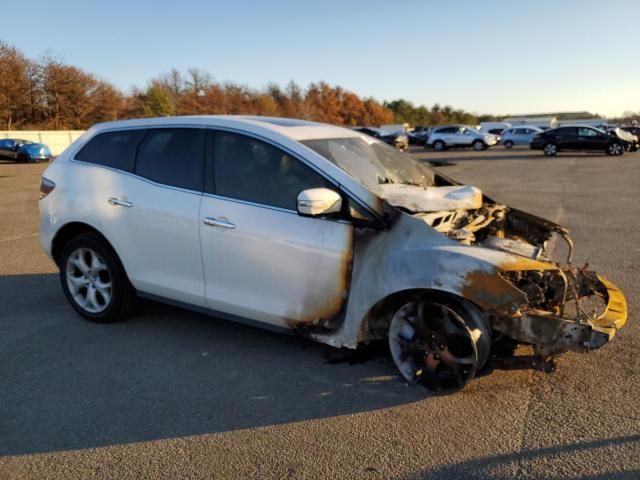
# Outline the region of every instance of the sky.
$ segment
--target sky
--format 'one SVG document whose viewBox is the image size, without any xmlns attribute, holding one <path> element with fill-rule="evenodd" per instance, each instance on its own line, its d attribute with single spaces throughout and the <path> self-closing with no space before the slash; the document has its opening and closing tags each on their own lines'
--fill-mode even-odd
<svg viewBox="0 0 640 480">
<path fill-rule="evenodd" d="M 134 86 L 144 87 L 150 79 L 175 68 L 185 71 L 192 66 L 209 72 L 217 82 L 232 81 L 259 89 L 272 81 L 284 85 L 292 79 L 303 86 L 320 80 L 381 101 L 404 98 L 418 105 L 447 104 L 476 113 L 511 114 L 585 110 L 612 117 L 629 110 L 640 112 L 640 0 L 562 0 L 457 1 L 331 0 L 298 1 L 92 0 L 0 0 L 0 40 L 11 44 L 33 59 L 50 54 L 81 68 L 127 92 Z"/>
</svg>

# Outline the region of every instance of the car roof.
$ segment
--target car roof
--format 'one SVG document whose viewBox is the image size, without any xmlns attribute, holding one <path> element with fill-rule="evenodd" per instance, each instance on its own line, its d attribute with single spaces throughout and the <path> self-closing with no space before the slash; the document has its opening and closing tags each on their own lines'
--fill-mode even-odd
<svg viewBox="0 0 640 480">
<path fill-rule="evenodd" d="M 457 128 L 462 127 L 473 128 L 466 125 L 458 124 L 450 124 L 446 125 L 442 125 L 434 127 L 433 126 L 433 130 L 438 130 L 444 128 L 450 128 L 452 127 Z"/>
<path fill-rule="evenodd" d="M 589 128 L 600 129 L 596 126 L 587 124 L 563 124 L 554 128 L 558 129 L 557 128 L 569 127 L 573 128 L 580 127 L 584 127 Z"/>
<path fill-rule="evenodd" d="M 200 116 L 182 116 L 147 118 L 117 121 L 97 124 L 91 128 L 94 132 L 126 128 L 146 127 L 183 126 L 189 125 L 198 126 L 205 126 L 247 130 L 267 130 L 287 137 L 297 141 L 327 138 L 339 138 L 356 137 L 360 138 L 362 134 L 350 129 L 327 124 L 303 120 L 278 117 L 250 116 L 241 115 L 204 115 Z"/>
</svg>

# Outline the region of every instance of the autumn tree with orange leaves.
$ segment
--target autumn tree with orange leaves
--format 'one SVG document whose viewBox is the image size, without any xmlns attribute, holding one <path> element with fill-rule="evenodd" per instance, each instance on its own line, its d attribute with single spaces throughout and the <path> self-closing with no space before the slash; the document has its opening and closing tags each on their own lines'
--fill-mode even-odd
<svg viewBox="0 0 640 480">
<path fill-rule="evenodd" d="M 451 120 L 462 122 L 475 120 L 473 116 L 461 110 L 455 110 L 448 106 L 441 109 L 435 105 L 431 110 L 423 106 L 417 107 L 403 99 L 383 104 L 372 98 L 363 98 L 339 86 L 332 86 L 324 82 L 311 83 L 306 89 L 292 81 L 283 87 L 272 83 L 260 90 L 230 82 L 222 83 L 215 82 L 209 73 L 193 67 L 184 73 L 174 69 L 167 73 L 151 80 L 145 88 L 133 88 L 127 96 L 110 84 L 76 67 L 52 57 L 46 57 L 36 61 L 27 58 L 15 48 L 0 41 L 0 129 L 85 129 L 95 123 L 120 119 L 176 115 L 237 114 L 290 117 L 348 126 L 378 125 L 391 123 L 438 124 Z"/>
</svg>

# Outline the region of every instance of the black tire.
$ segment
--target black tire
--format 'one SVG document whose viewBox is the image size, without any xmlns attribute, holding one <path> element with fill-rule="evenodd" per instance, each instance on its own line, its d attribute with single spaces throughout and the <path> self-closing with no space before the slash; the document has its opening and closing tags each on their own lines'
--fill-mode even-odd
<svg viewBox="0 0 640 480">
<path fill-rule="evenodd" d="M 508 140 L 509 141 L 504 142 L 504 144 L 503 144 L 506 149 L 511 149 L 514 145 L 512 141 Z"/>
<path fill-rule="evenodd" d="M 22 154 L 22 153 L 17 156 L 17 162 L 20 163 L 27 163 L 29 162 L 29 158 L 26 154 Z"/>
<path fill-rule="evenodd" d="M 97 235 L 93 233 L 85 233 L 77 236 L 67 243 L 63 249 L 60 259 L 60 279 L 64 293 L 72 307 L 82 316 L 88 320 L 99 323 L 111 323 L 125 319 L 133 308 L 135 297 L 135 292 L 120 261 L 114 251 Z M 97 254 L 105 265 L 111 283 L 110 300 L 104 306 L 104 310 L 97 313 L 89 312 L 79 304 L 74 297 L 70 289 L 67 277 L 67 271 L 69 264 L 69 257 L 80 249 L 88 249 Z"/>
<path fill-rule="evenodd" d="M 433 144 L 433 149 L 437 151 L 444 151 L 446 148 L 446 146 L 444 142 L 440 140 L 436 140 Z"/>
<path fill-rule="evenodd" d="M 491 351 L 491 330 L 484 320 L 480 311 L 473 305 L 461 299 L 453 299 L 447 296 L 420 299 L 416 298 L 404 304 L 393 316 L 389 328 L 389 345 L 394 363 L 405 380 L 425 388 L 429 392 L 437 394 L 448 394 L 462 389 L 489 360 Z"/>
<path fill-rule="evenodd" d="M 478 151 L 486 150 L 487 146 L 482 140 L 475 140 L 472 144 L 472 146 L 473 150 Z"/>
<path fill-rule="evenodd" d="M 620 142 L 614 141 L 608 145 L 606 151 L 607 155 L 614 156 L 616 156 L 623 155 L 624 151 L 624 147 L 623 146 Z"/>
<path fill-rule="evenodd" d="M 547 156 L 555 156 L 558 152 L 558 148 L 556 144 L 552 142 L 548 142 L 550 143 L 545 144 L 543 148 L 544 155 Z"/>
</svg>

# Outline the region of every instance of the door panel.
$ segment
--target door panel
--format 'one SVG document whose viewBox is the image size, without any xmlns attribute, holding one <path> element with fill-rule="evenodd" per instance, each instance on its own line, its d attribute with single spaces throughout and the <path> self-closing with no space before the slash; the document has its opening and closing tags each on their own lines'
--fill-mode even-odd
<svg viewBox="0 0 640 480">
<path fill-rule="evenodd" d="M 104 190 L 100 204 L 103 232 L 113 243 L 135 288 L 144 292 L 199 306 L 205 306 L 204 293 L 204 277 L 200 249 L 198 217 L 202 195 L 156 184 L 129 174 L 110 172 L 115 178 Z M 109 204 L 110 198 L 130 203 L 131 207 Z"/>
<path fill-rule="evenodd" d="M 290 327 L 323 319 L 329 319 L 338 314 L 346 298 L 350 271 L 353 228 L 350 223 L 299 216 L 294 212 L 206 195 L 202 199 L 200 222 L 203 261 L 206 281 L 206 297 L 209 308 L 282 327 Z M 227 226 L 215 226 L 212 220 Z"/>
<path fill-rule="evenodd" d="M 100 220 L 100 229 L 115 248 L 134 287 L 140 291 L 199 306 L 204 306 L 204 278 L 200 248 L 198 217 L 201 199 L 204 159 L 204 130 L 191 128 L 154 128 L 108 132 L 95 136 L 75 155 L 77 168 L 88 171 L 84 183 L 87 192 L 83 199 L 94 204 Z"/>
</svg>

